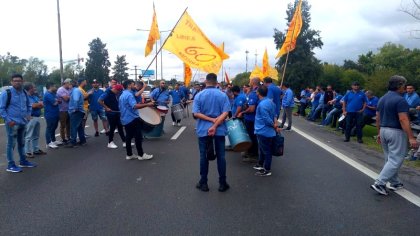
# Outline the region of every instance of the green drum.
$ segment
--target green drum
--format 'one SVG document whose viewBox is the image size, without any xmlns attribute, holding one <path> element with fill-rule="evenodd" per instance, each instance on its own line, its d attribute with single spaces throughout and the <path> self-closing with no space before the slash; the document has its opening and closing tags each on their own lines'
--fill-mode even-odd
<svg viewBox="0 0 420 236">
<path fill-rule="evenodd" d="M 233 119 L 235 120 L 228 120 L 226 123 L 228 131 L 228 137 L 233 151 L 237 152 L 241 152 L 246 151 L 252 146 L 252 142 L 248 133 L 242 121 L 238 119 Z"/>
</svg>

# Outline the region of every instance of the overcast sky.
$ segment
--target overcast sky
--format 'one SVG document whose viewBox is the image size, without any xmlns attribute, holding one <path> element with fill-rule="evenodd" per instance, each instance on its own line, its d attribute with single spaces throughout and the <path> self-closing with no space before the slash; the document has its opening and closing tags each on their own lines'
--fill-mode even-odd
<svg viewBox="0 0 420 236">
<path fill-rule="evenodd" d="M 273 29 L 286 30 L 286 9 L 291 0 L 282 1 L 276 0 L 241 1 L 213 0 L 154 0 L 160 31 L 171 30 L 186 7 L 190 15 L 211 41 L 217 45 L 225 41 L 225 50 L 231 57 L 224 62 L 224 68 L 231 77 L 246 70 L 246 50 L 248 50 L 248 71 L 254 67 L 256 59 L 261 66 L 263 52 L 267 47 L 270 65 L 274 65 L 277 52 L 273 38 Z M 356 60 L 358 55 L 366 53 L 370 50 L 375 51 L 387 42 L 397 43 L 409 48 L 419 47 L 420 41 L 410 37 L 409 30 L 420 28 L 419 22 L 399 10 L 401 0 L 310 0 L 312 21 L 310 27 L 319 31 L 324 45 L 321 50 L 316 50 L 316 57 L 324 62 L 342 64 L 344 59 Z M 144 57 L 144 50 L 148 35 L 146 31 L 139 31 L 135 29 L 149 29 L 152 21 L 153 1 L 147 0 L 60 0 L 63 53 L 64 61 L 87 56 L 89 42 L 98 37 L 106 44 L 113 65 L 117 55 L 125 55 L 130 68 L 138 67 L 144 70 L 151 61 L 153 56 Z M 0 27 L 2 34 L 0 38 L 0 55 L 4 55 L 8 52 L 21 58 L 38 57 L 48 65 L 50 70 L 59 67 L 59 54 L 56 0 L 1 0 Z M 163 51 L 163 77 L 167 79 L 183 77 L 182 62 L 167 51 Z M 159 56 L 158 77 L 161 78 Z M 162 37 L 166 39 L 167 33 L 162 33 Z M 204 73 L 195 76 L 203 77 Z M 154 63 L 150 69 L 156 68 Z"/>
</svg>

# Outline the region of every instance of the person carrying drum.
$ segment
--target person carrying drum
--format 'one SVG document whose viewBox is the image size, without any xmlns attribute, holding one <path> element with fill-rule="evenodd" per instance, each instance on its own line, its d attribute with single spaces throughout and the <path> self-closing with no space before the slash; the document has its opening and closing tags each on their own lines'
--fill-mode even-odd
<svg viewBox="0 0 420 236">
<path fill-rule="evenodd" d="M 127 80 L 123 82 L 124 91 L 119 98 L 119 107 L 121 114 L 120 118 L 122 125 L 124 125 L 126 133 L 126 150 L 127 154 L 126 159 L 129 160 L 133 159 L 144 160 L 148 160 L 153 158 L 153 155 L 148 154 L 143 151 L 142 142 L 143 138 L 142 129 L 142 122 L 139 116 L 138 109 L 154 106 L 153 102 L 142 104 L 137 104 L 134 96 L 132 92 L 134 85 L 134 80 Z M 134 136 L 136 148 L 138 152 L 138 156 L 132 154 L 131 140 Z"/>
<path fill-rule="evenodd" d="M 206 89 L 197 94 L 194 101 L 192 110 L 193 114 L 197 119 L 196 132 L 198 139 L 200 155 L 200 180 L 195 187 L 204 192 L 209 191 L 207 180 L 209 165 L 209 159 L 214 161 L 214 150 L 215 152 L 215 158 L 217 158 L 217 162 L 219 177 L 219 187 L 218 191 L 223 192 L 227 191 L 230 187 L 226 181 L 225 139 L 225 135 L 227 134 L 227 128 L 225 122 L 226 117 L 231 109 L 227 95 L 215 87 L 217 83 L 217 74 L 211 73 L 206 76 Z"/>
<path fill-rule="evenodd" d="M 156 103 L 157 106 L 159 111 L 161 112 L 162 124 L 164 123 L 165 117 L 167 111 L 168 109 L 168 105 L 170 102 L 169 91 L 166 89 L 165 82 L 163 79 L 160 83 L 159 87 L 153 90 L 150 96 L 152 102 Z"/>
<path fill-rule="evenodd" d="M 169 94 L 172 98 L 171 114 L 172 122 L 173 120 L 172 124 L 174 127 L 176 122 L 177 126 L 181 126 L 180 121 L 181 123 L 181 118 L 183 114 L 183 107 L 181 103 L 182 100 L 187 99 L 185 98 L 185 94 L 184 92 L 180 90 L 180 84 L 176 82 L 174 90 L 170 90 Z M 181 116 L 178 115 L 181 114 Z"/>
</svg>

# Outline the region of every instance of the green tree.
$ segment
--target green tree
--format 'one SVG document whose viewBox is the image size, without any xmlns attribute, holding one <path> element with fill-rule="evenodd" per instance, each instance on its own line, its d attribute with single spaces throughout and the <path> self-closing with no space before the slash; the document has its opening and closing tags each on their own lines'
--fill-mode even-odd
<svg viewBox="0 0 420 236">
<path fill-rule="evenodd" d="M 249 79 L 251 72 L 242 72 L 244 73 L 237 74 L 233 80 L 232 79 L 232 84 L 235 85 L 242 87 L 243 85 L 248 84 L 249 84 Z"/>
<path fill-rule="evenodd" d="M 405 48 L 401 45 L 397 45 L 389 42 L 384 45 L 384 46 L 380 48 L 378 53 L 374 56 L 374 61 L 376 65 L 384 68 L 400 70 L 402 67 L 407 61 L 410 50 Z"/>
<path fill-rule="evenodd" d="M 324 64 L 323 67 L 323 72 L 321 76 L 320 77 L 319 82 L 318 84 L 324 87 L 328 86 L 326 85 L 330 85 L 335 89 L 339 89 L 337 90 L 343 91 L 344 88 L 342 83 L 343 73 L 343 68 L 337 65 Z"/>
<path fill-rule="evenodd" d="M 286 69 L 284 81 L 286 81 L 290 84 L 291 88 L 297 91 L 306 86 L 314 86 L 317 82 L 322 72 L 322 67 L 319 60 L 314 55 L 313 49 L 318 48 L 322 48 L 323 44 L 320 35 L 320 31 L 310 29 L 311 18 L 310 11 L 311 6 L 309 5 L 307 0 L 302 0 L 302 17 L 303 23 L 299 37 L 297 39 L 296 48 L 289 53 Z M 277 49 L 281 48 L 285 40 L 287 29 L 280 31 L 278 29 L 274 29 L 274 40 Z M 293 4 L 289 4 L 288 9 L 286 12 L 287 16 L 286 20 L 290 23 L 298 3 L 297 1 Z M 282 74 L 282 69 L 286 61 L 286 55 L 284 55 L 276 62 L 276 67 Z"/>
<path fill-rule="evenodd" d="M 365 55 L 363 54 L 359 56 L 358 60 L 359 70 L 360 71 L 369 75 L 371 75 L 375 72 L 376 66 L 376 65 L 374 61 L 374 55 L 372 51 L 370 51 Z"/>
<path fill-rule="evenodd" d="M 103 84 L 109 81 L 109 72 L 110 72 L 109 68 L 111 64 L 108 59 L 109 59 L 108 51 L 106 48 L 106 44 L 102 43 L 102 41 L 98 38 L 93 40 L 89 44 L 90 49 L 88 53 L 88 58 L 86 63 L 85 76 L 90 80 L 97 79 L 99 83 Z"/>
<path fill-rule="evenodd" d="M 11 55 L 9 52 L 4 56 L 0 55 L 0 86 L 2 87 L 10 84 L 10 76 L 14 73 L 18 73 L 23 74 L 24 70 L 25 67 L 28 61 L 25 59 L 19 59 L 19 57 Z"/>
<path fill-rule="evenodd" d="M 343 76 L 341 81 L 342 85 L 342 89 L 343 93 L 347 90 L 351 89 L 351 86 L 352 82 L 359 82 L 361 86 L 361 88 L 365 88 L 366 80 L 365 75 L 362 73 L 356 70 L 347 70 L 343 72 Z"/>
<path fill-rule="evenodd" d="M 48 68 L 44 63 L 44 61 L 39 59 L 35 57 L 30 57 L 27 64 L 25 68 L 24 77 L 26 82 L 27 81 L 32 82 L 37 85 L 45 85 L 48 76 L 47 72 Z"/>
<path fill-rule="evenodd" d="M 121 83 L 123 81 L 128 79 L 129 75 L 127 72 L 129 63 L 126 62 L 126 55 L 120 56 L 117 55 L 117 58 L 112 69 L 113 69 L 114 72 L 113 77 L 114 78 Z"/>
</svg>

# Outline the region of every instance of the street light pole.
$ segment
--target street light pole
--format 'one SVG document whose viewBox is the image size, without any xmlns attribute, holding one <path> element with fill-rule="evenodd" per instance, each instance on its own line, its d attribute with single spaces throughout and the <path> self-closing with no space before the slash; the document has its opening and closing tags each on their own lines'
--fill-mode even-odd
<svg viewBox="0 0 420 236">
<path fill-rule="evenodd" d="M 246 72 L 248 72 L 248 55 L 249 51 L 247 50 L 245 51 L 246 55 Z"/>
<path fill-rule="evenodd" d="M 63 61 L 62 52 L 62 47 L 61 30 L 61 24 L 60 13 L 59 0 L 57 0 L 57 8 L 58 26 L 59 44 L 59 48 L 60 66 L 60 71 L 61 83 L 63 83 L 64 79 Z"/>
</svg>

